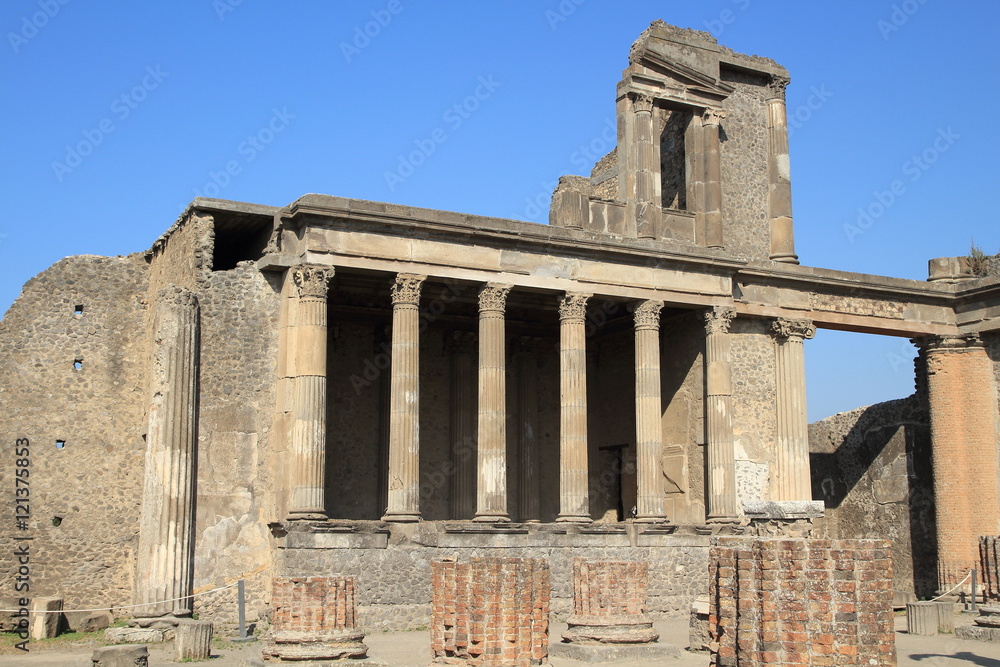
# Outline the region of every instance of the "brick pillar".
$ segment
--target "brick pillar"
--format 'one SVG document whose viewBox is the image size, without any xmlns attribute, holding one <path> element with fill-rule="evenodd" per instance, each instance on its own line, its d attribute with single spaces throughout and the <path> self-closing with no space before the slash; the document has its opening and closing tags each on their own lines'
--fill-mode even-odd
<svg viewBox="0 0 1000 667">
<path fill-rule="evenodd" d="M 999 426 L 997 395 L 993 367 L 978 335 L 963 337 L 937 337 L 918 340 L 926 357 L 931 430 L 938 551 L 938 584 L 940 593 L 950 589 L 977 565 L 979 536 L 1000 534 L 1000 469 L 997 451 Z"/>
<path fill-rule="evenodd" d="M 319 661 L 366 657 L 368 648 L 363 642 L 364 633 L 357 629 L 356 583 L 354 577 L 278 577 L 273 580 L 271 629 L 263 647 L 264 659 L 301 664 L 305 660 Z"/>
<path fill-rule="evenodd" d="M 489 283 L 481 290 L 479 296 L 479 379 L 477 508 L 474 520 L 480 522 L 509 522 L 507 503 L 506 380 L 505 303 L 511 286 Z"/>
<path fill-rule="evenodd" d="M 476 665 L 514 665 L 526 667 L 545 663 L 548 655 L 548 622 L 551 586 L 548 564 L 544 559 L 520 558 L 473 558 L 468 564 L 451 561 L 432 561 L 432 602 L 431 647 L 436 662 Z"/>
<path fill-rule="evenodd" d="M 893 580 L 890 544 L 885 540 L 834 540 L 733 538 L 717 538 L 709 551 L 711 666 L 758 667 L 781 665 L 851 665 L 870 667 L 896 666 L 893 610 Z"/>
<path fill-rule="evenodd" d="M 567 642 L 614 644 L 635 644 L 655 642 L 660 636 L 652 627 L 652 620 L 647 613 L 648 566 L 646 562 L 621 561 L 599 562 L 576 558 L 574 562 L 573 574 L 574 596 L 574 613 L 567 621 L 569 627 L 562 637 Z"/>
</svg>

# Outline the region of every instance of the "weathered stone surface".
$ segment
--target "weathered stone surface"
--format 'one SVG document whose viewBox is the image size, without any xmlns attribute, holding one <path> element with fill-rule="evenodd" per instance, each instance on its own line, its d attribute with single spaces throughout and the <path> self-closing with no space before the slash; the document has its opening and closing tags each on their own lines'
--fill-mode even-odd
<svg viewBox="0 0 1000 667">
<path fill-rule="evenodd" d="M 907 630 L 908 634 L 930 636 L 939 634 L 940 619 L 940 614 L 938 604 L 931 602 L 921 602 L 917 602 L 907 603 L 906 607 L 907 619 Z"/>
<path fill-rule="evenodd" d="M 144 645 L 131 645 L 127 646 L 115 646 L 101 647 L 94 650 L 91 658 L 93 667 L 146 667 L 148 663 L 148 648 Z"/>
<path fill-rule="evenodd" d="M 278 577 L 273 581 L 272 625 L 263 648 L 263 656 L 276 661 L 335 660 L 366 657 L 368 648 L 363 642 L 364 632 L 357 629 L 356 583 L 352 577 Z"/>
<path fill-rule="evenodd" d="M 707 597 L 695 600 L 690 609 L 689 630 L 689 650 L 696 651 L 708 650 L 708 645 L 711 641 L 709 633 L 709 602 Z"/>
<path fill-rule="evenodd" d="M 29 631 L 31 638 L 36 640 L 41 639 L 53 638 L 58 635 L 62 620 L 63 599 L 59 597 L 39 597 L 32 600 L 32 606 Z"/>
<path fill-rule="evenodd" d="M 176 627 L 174 640 L 175 660 L 179 661 L 188 660 L 206 660 L 210 657 L 213 632 L 213 623 L 205 621 L 185 619 L 180 621 Z"/>
<path fill-rule="evenodd" d="M 161 643 L 168 640 L 167 631 L 163 629 L 151 628 L 116 627 L 107 629 L 104 634 L 105 640 L 112 644 Z"/>
<path fill-rule="evenodd" d="M 551 656 L 587 663 L 619 663 L 626 664 L 672 658 L 678 658 L 682 656 L 681 650 L 673 645 L 656 643 L 644 644 L 626 644 L 602 645 L 570 643 L 559 643 L 551 646 Z"/>
</svg>

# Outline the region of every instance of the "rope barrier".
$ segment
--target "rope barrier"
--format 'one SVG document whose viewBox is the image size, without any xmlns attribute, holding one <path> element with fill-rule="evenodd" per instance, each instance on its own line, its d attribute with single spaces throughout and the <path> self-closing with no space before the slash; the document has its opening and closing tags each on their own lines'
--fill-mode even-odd
<svg viewBox="0 0 1000 667">
<path fill-rule="evenodd" d="M 972 575 L 971 569 L 968 575 L 960 582 L 953 587 L 953 588 L 937 597 L 933 598 L 928 601 L 936 601 L 948 595 L 957 589 L 965 583 Z"/>
<path fill-rule="evenodd" d="M 190 595 L 167 600 L 130 605 L 120 605 L 106 608 L 84 609 L 67 609 L 47 611 L 33 611 L 30 613 L 60 613 L 110 611 L 117 609 L 128 609 L 155 605 L 182 600 L 235 587 L 239 583 L 238 581 L 231 584 L 206 591 L 195 593 Z M 3 609 L 0 613 L 16 613 L 21 611 L 20 609 L 10 610 Z"/>
</svg>

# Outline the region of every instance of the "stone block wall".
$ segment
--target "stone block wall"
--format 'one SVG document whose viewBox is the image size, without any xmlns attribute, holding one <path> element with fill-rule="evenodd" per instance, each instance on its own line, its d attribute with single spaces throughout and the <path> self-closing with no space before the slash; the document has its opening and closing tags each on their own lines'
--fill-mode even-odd
<svg viewBox="0 0 1000 667">
<path fill-rule="evenodd" d="M 770 500 L 770 462 L 774 460 L 776 448 L 776 361 L 774 337 L 770 334 L 770 322 L 762 319 L 737 318 L 731 325 L 732 347 L 732 399 L 737 495 L 738 502 Z"/>
<path fill-rule="evenodd" d="M 710 553 L 710 636 L 717 644 L 712 653 L 711 665 L 751 667 L 769 665 L 841 665 L 888 666 L 896 664 L 892 603 L 892 562 L 887 540 L 830 540 L 719 538 Z"/>
<path fill-rule="evenodd" d="M 437 662 L 477 665 L 529 665 L 545 663 L 548 653 L 549 598 L 551 589 L 549 567 L 543 559 L 527 558 L 473 558 L 468 564 L 451 561 L 436 561 L 431 564 L 433 587 L 431 634 L 431 647 Z"/>
<path fill-rule="evenodd" d="M 936 544 L 934 496 L 929 417 L 925 400 L 916 394 L 907 398 L 873 405 L 834 415 L 809 426 L 810 454 L 814 498 L 825 501 L 826 516 L 817 526 L 813 537 L 864 538 L 886 538 L 891 542 L 896 590 L 915 593 L 919 597 L 931 597 L 936 587 Z"/>
</svg>

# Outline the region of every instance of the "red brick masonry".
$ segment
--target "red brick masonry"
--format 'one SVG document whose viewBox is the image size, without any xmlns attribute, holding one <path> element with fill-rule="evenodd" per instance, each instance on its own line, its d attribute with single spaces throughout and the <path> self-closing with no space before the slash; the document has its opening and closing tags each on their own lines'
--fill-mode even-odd
<svg viewBox="0 0 1000 667">
<path fill-rule="evenodd" d="M 781 665 L 786 666 L 863 665 L 867 667 L 896 665 L 892 608 L 893 576 L 888 540 L 829 540 L 723 537 L 715 540 L 710 552 L 710 631 L 712 654 L 711 665 L 748 667 Z"/>
<path fill-rule="evenodd" d="M 569 628 L 562 638 L 567 642 L 605 644 L 633 644 L 655 642 L 659 635 L 652 628 L 652 622 L 647 613 L 648 566 L 647 562 L 623 561 L 593 561 L 576 558 L 574 562 L 574 613 L 568 620 Z"/>
<path fill-rule="evenodd" d="M 432 563 L 432 605 L 431 646 L 436 662 L 477 665 L 538 665 L 546 661 L 548 654 L 548 624 L 551 588 L 549 567 L 545 560 L 528 558 L 474 558 L 468 563 L 437 561 Z"/>
<path fill-rule="evenodd" d="M 273 580 L 272 607 L 272 626 L 263 649 L 264 660 L 275 661 L 331 660 L 366 657 L 368 647 L 362 643 L 364 634 L 356 628 L 356 583 L 354 577 L 278 577 Z"/>
</svg>

